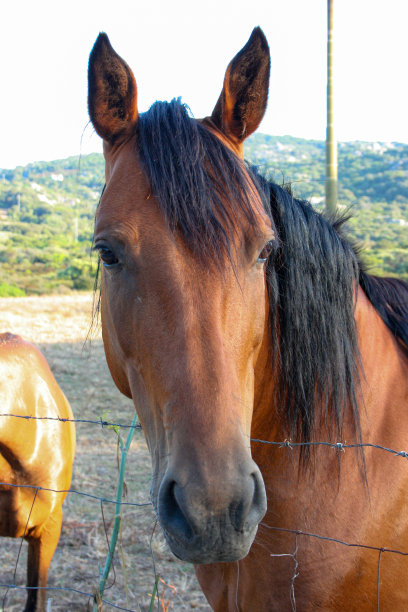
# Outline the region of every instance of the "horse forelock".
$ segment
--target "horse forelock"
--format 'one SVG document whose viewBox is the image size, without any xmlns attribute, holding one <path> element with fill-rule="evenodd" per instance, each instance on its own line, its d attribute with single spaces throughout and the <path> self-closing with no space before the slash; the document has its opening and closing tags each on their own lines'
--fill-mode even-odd
<svg viewBox="0 0 408 612">
<path fill-rule="evenodd" d="M 234 237 L 245 224 L 257 231 L 259 215 L 254 204 L 254 189 L 249 172 L 242 161 L 203 125 L 192 118 L 187 107 L 175 99 L 170 102 L 155 102 L 147 112 L 140 115 L 137 127 L 137 137 L 139 160 L 149 182 L 152 192 L 156 196 L 167 224 L 174 231 L 180 231 L 190 248 L 210 262 L 221 260 L 225 254 L 230 255 Z"/>
</svg>

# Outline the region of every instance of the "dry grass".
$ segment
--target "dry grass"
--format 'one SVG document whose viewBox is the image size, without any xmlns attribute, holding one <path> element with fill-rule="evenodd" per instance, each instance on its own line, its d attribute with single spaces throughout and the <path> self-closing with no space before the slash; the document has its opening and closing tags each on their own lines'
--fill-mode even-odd
<svg viewBox="0 0 408 612">
<path fill-rule="evenodd" d="M 107 419 L 130 424 L 133 416 L 133 404 L 119 393 L 111 380 L 105 361 L 100 330 L 94 331 L 91 341 L 86 342 L 91 321 L 92 297 L 89 293 L 59 296 L 18 298 L 0 298 L 0 330 L 17 333 L 39 346 L 46 357 L 55 376 L 68 398 L 76 419 Z M 121 547 L 117 550 L 114 562 L 115 574 L 111 571 L 104 597 L 116 605 L 139 611 L 148 610 L 155 579 L 154 567 L 162 579 L 159 583 L 159 595 L 162 603 L 156 602 L 155 610 L 210 610 L 200 590 L 191 566 L 175 559 L 168 549 L 155 522 L 154 514 L 150 506 L 139 508 L 128 506 L 123 511 Z M 60 542 L 51 565 L 48 586 L 53 587 L 69 587 L 91 593 L 96 586 L 107 555 L 107 541 L 105 530 L 110 534 L 113 521 L 114 504 L 103 503 L 103 510 L 99 501 L 71 493 L 64 502 L 64 521 Z M 77 424 L 77 446 L 72 489 L 111 499 L 115 498 L 118 472 L 117 465 L 117 437 L 114 431 L 91 424 Z M 150 459 L 143 436 L 136 430 L 129 455 L 126 473 L 127 501 L 141 503 L 149 501 Z M 90 609 L 88 597 L 63 590 L 49 591 L 52 611 L 84 611 Z M 3 538 L 1 542 L 1 556 L 2 582 L 12 583 L 20 542 Z M 4 610 L 21 611 L 26 591 L 13 589 L 8 592 Z M 18 563 L 16 584 L 25 584 L 26 547 L 25 543 Z M 5 589 L 0 589 L 0 603 L 5 595 Z M 108 605 L 104 605 L 104 609 L 114 609 Z"/>
</svg>

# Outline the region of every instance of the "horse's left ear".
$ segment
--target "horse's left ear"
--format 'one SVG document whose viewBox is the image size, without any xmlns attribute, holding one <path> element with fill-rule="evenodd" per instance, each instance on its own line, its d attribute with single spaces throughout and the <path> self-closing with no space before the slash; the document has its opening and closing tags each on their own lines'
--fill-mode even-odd
<svg viewBox="0 0 408 612">
<path fill-rule="evenodd" d="M 100 33 L 90 54 L 88 70 L 88 108 L 90 117 L 95 130 L 107 143 L 112 144 L 116 141 L 118 137 L 131 131 L 134 127 L 138 118 L 137 103 L 137 85 L 133 74 L 127 63 L 113 50 L 108 37 L 105 33 Z"/>
<path fill-rule="evenodd" d="M 233 58 L 228 67 L 225 75 L 223 89 L 211 117 L 216 126 L 234 143 L 239 145 L 258 128 L 266 110 L 269 86 L 270 60 L 269 47 L 266 38 L 261 29 L 257 26 L 253 31 L 247 43 L 239 53 Z"/>
</svg>

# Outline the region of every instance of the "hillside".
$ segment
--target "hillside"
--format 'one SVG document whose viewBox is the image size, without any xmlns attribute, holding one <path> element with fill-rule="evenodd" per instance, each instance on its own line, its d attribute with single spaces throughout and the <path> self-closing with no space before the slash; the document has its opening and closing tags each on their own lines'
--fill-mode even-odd
<svg viewBox="0 0 408 612">
<path fill-rule="evenodd" d="M 40 162 L 10 170 L 0 170 L 0 295 L 40 294 L 92 288 L 96 269 L 96 260 L 90 251 L 95 211 L 104 182 L 104 167 L 102 155 L 92 154 L 79 159 L 75 157 L 51 162 Z M 350 234 L 364 245 L 364 258 L 374 273 L 408 277 L 408 145 L 393 143 L 357 143 L 339 143 L 339 201 L 342 207 L 351 207 L 353 218 L 349 221 Z M 250 138 L 246 146 L 246 158 L 278 183 L 291 183 L 295 196 L 309 199 L 318 209 L 322 208 L 324 196 L 324 142 L 258 134 Z"/>
<path fill-rule="evenodd" d="M 338 200 L 340 209 L 349 210 L 352 216 L 348 224 L 350 234 L 362 248 L 362 257 L 371 272 L 380 275 L 400 276 L 408 280 L 408 144 L 394 143 L 351 142 L 338 144 L 338 171 L 339 181 Z M 318 210 L 323 210 L 325 177 L 325 143 L 294 138 L 289 136 L 276 137 L 259 134 L 249 138 L 246 150 L 246 157 L 277 183 L 290 183 L 295 196 L 310 200 Z"/>
<path fill-rule="evenodd" d="M 51 162 L 41 162 L 0 172 L 0 295 L 40 294 L 92 288 L 96 267 L 96 258 L 90 254 L 95 211 L 104 183 L 104 167 L 102 155 L 92 154 L 79 159 L 75 157 Z"/>
</svg>

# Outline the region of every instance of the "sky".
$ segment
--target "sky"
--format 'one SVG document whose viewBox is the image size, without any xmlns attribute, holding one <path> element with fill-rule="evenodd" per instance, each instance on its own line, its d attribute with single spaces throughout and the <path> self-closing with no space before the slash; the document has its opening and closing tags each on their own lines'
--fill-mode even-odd
<svg viewBox="0 0 408 612">
<path fill-rule="evenodd" d="M 326 121 L 326 78 L 327 0 L 205 0 L 108 0 L 14 0 L 1 3 L 0 38 L 1 75 L 0 106 L 0 168 L 10 168 L 36 161 L 59 159 L 102 150 L 102 144 L 87 119 L 87 63 L 92 46 L 100 30 L 107 33 L 114 48 L 131 66 L 137 80 L 139 112 L 143 112 L 156 100 L 168 100 L 181 96 L 196 118 L 210 114 L 218 98 L 228 63 L 246 42 L 255 26 L 261 26 L 269 42 L 272 62 L 269 101 L 267 111 L 258 132 L 324 140 Z M 408 0 L 334 0 L 335 127 L 338 141 L 360 140 L 408 142 L 408 86 L 407 71 L 408 49 Z"/>
</svg>

